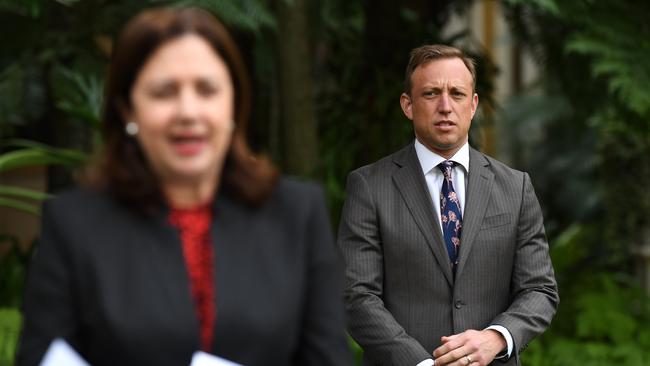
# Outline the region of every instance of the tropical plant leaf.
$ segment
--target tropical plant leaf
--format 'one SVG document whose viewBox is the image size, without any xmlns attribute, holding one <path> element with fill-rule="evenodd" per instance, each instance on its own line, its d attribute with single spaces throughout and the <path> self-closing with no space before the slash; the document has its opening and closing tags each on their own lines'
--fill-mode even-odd
<svg viewBox="0 0 650 366">
<path fill-rule="evenodd" d="M 71 6 L 80 1 L 82 0 L 54 0 L 57 2 L 62 4 L 66 6 Z"/>
<path fill-rule="evenodd" d="M 32 200 L 41 201 L 52 197 L 52 195 L 50 194 L 34 190 L 14 186 L 0 185 L 0 195 Z"/>
<path fill-rule="evenodd" d="M 216 14 L 226 23 L 236 28 L 254 33 L 259 34 L 263 28 L 275 29 L 276 25 L 275 18 L 267 7 L 262 1 L 250 0 L 225 1 L 205 0 L 180 0 L 172 2 L 177 5 L 182 6 L 195 6 L 204 8 Z"/>
<path fill-rule="evenodd" d="M 79 164 L 86 160 L 86 155 L 81 152 L 67 149 L 53 150 L 29 149 L 22 149 L 13 151 L 0 155 L 0 172 L 9 170 L 20 167 L 42 165 L 61 165 L 74 166 Z"/>
<path fill-rule="evenodd" d="M 19 308 L 0 308 L 0 364 L 5 365 L 12 365 L 16 347 L 18 341 L 22 319 Z"/>
<path fill-rule="evenodd" d="M 557 3 L 553 0 L 506 0 L 506 3 L 513 6 L 520 5 L 528 5 L 536 7 L 541 10 L 555 16 L 559 15 L 561 13 Z"/>
<path fill-rule="evenodd" d="M 40 216 L 40 211 L 39 206 L 22 201 L 10 198 L 0 196 L 0 206 L 4 206 L 28 213 L 33 215 Z"/>
<path fill-rule="evenodd" d="M 617 96 L 622 102 L 641 115 L 650 112 L 650 90 L 647 86 L 650 82 L 650 73 L 648 73 L 646 65 L 636 60 L 642 59 L 645 51 L 645 58 L 650 57 L 650 49 L 645 50 L 637 47 L 635 52 L 630 52 L 631 47 L 626 44 L 617 43 L 615 39 L 604 39 L 601 32 L 580 34 L 569 40 L 566 46 L 568 51 L 591 55 L 595 57 L 592 69 L 594 76 L 609 76 L 609 92 Z"/>
<path fill-rule="evenodd" d="M 26 148 L 42 150 L 57 149 L 48 145 L 35 141 L 24 139 L 16 138 L 12 138 L 14 139 L 9 139 L 3 142 L 1 146 L 5 147 L 22 148 Z"/>
<path fill-rule="evenodd" d="M 75 166 L 87 161 L 88 155 L 84 152 L 79 150 L 54 147 L 34 141 L 22 139 L 11 139 L 2 144 L 6 147 L 16 147 L 21 149 L 8 152 L 0 155 L 0 172 L 18 167 L 40 165 L 51 165 L 49 164 L 60 165 Z"/>
<path fill-rule="evenodd" d="M 56 70 L 70 86 L 67 88 L 63 88 L 56 103 L 57 107 L 72 116 L 79 118 L 92 126 L 95 131 L 98 131 L 100 127 L 100 114 L 102 106 L 103 94 L 103 81 L 94 75 L 88 75 L 62 67 Z"/>
<path fill-rule="evenodd" d="M 5 11 L 14 13 L 19 15 L 32 17 L 33 18 L 38 18 L 41 14 L 44 0 L 5 0 L 0 2 L 0 11 Z"/>
<path fill-rule="evenodd" d="M 17 129 L 28 125 L 30 121 L 36 120 L 42 116 L 45 111 L 46 99 L 46 92 L 39 80 L 39 71 L 32 64 L 15 61 L 5 66 L 0 72 L 0 112 L 0 141 L 13 136 Z M 4 56 L 0 54 L 0 60 Z"/>
</svg>

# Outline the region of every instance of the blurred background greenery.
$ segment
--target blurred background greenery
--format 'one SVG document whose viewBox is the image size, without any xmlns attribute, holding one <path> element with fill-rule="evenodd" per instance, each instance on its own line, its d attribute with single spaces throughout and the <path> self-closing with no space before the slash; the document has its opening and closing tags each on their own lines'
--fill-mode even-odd
<svg viewBox="0 0 650 366">
<path fill-rule="evenodd" d="M 0 365 L 11 364 L 20 322 L 20 305 L 26 267 L 37 235 L 39 202 L 74 184 L 75 173 L 102 143 L 98 131 L 104 75 L 115 35 L 127 19 L 145 7 L 165 5 L 198 5 L 215 13 L 233 30 L 254 76 L 255 106 L 250 135 L 254 148 L 272 158 L 285 173 L 320 181 L 326 187 L 334 230 L 338 222 L 347 172 L 402 147 L 413 138 L 411 124 L 401 114 L 398 101 L 409 50 L 425 43 L 445 43 L 463 48 L 478 60 L 478 91 L 482 105 L 471 131 L 471 144 L 515 167 L 530 173 L 542 205 L 562 302 L 552 326 L 521 355 L 524 366 L 596 365 L 650 365 L 650 158 L 650 26 L 645 19 L 650 15 L 650 2 L 643 0 L 606 1 L 602 0 L 403 0 L 182 0 L 178 1 L 74 0 L 0 0 Z"/>
</svg>

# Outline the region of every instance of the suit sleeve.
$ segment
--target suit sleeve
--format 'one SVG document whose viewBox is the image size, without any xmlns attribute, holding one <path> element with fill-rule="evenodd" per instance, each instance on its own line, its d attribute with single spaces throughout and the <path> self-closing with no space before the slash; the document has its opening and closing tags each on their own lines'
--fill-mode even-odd
<svg viewBox="0 0 650 366">
<path fill-rule="evenodd" d="M 432 356 L 416 340 L 409 336 L 386 308 L 383 301 L 383 255 L 382 242 L 376 209 L 369 185 L 360 173 L 352 172 L 348 177 L 346 190 L 348 195 L 343 209 L 338 236 L 338 244 L 343 254 L 346 266 L 346 276 L 345 297 L 350 333 L 363 349 L 367 357 L 382 364 L 393 365 L 415 365 Z"/>
<path fill-rule="evenodd" d="M 342 270 L 339 257 L 335 247 L 330 224 L 322 190 L 310 190 L 309 203 L 305 241 L 309 247 L 308 254 L 306 309 L 304 315 L 301 343 L 295 364 L 302 365 L 343 366 L 352 364 L 352 359 L 345 332 L 345 317 L 341 292 L 342 284 Z"/>
<path fill-rule="evenodd" d="M 74 346 L 73 340 L 77 327 L 77 320 L 74 302 L 74 295 L 72 275 L 72 268 L 68 251 L 60 237 L 59 229 L 56 224 L 57 215 L 53 212 L 51 202 L 46 202 L 43 207 L 42 226 L 40 238 L 34 255 L 30 263 L 23 303 L 23 312 L 24 316 L 23 327 L 18 347 L 16 365 L 21 366 L 38 365 L 52 340 L 58 337 L 64 338 Z"/>
<path fill-rule="evenodd" d="M 549 325 L 556 311 L 559 301 L 559 297 L 553 269 L 549 253 L 549 247 L 545 234 L 543 223 L 543 215 L 528 174 L 524 174 L 522 191 L 523 196 L 518 220 L 516 250 L 511 285 L 511 292 L 514 297 L 507 311 L 499 315 L 492 323 L 506 327 L 513 337 L 516 357 L 525 348 L 530 340 L 545 330 Z"/>
</svg>

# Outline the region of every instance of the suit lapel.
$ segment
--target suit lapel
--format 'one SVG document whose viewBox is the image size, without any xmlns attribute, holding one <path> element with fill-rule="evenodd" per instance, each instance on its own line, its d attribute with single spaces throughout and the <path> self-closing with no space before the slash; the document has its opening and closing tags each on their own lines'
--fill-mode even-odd
<svg viewBox="0 0 650 366">
<path fill-rule="evenodd" d="M 481 153 L 470 147 L 470 169 L 468 177 L 468 185 L 466 191 L 466 200 L 465 209 L 463 215 L 463 225 L 461 241 L 459 264 L 457 270 L 457 276 L 461 273 L 468 258 L 488 205 L 494 177 L 492 171 L 488 169 L 489 162 Z"/>
<path fill-rule="evenodd" d="M 151 261 L 157 269 L 156 273 L 159 279 L 158 284 L 162 286 L 165 297 L 166 304 L 164 305 L 176 319 L 173 323 L 177 325 L 183 324 L 182 331 L 186 332 L 190 337 L 194 337 L 194 343 L 199 346 L 199 325 L 195 314 L 195 310 L 190 288 L 190 282 L 185 263 L 181 241 L 178 231 L 167 222 L 168 210 L 164 210 L 160 214 L 144 219 L 148 222 L 141 226 L 149 231 L 141 237 L 141 241 L 147 241 L 150 251 Z M 137 243 L 142 245 L 145 243 Z"/>
<path fill-rule="evenodd" d="M 413 144 L 411 144 L 395 154 L 393 160 L 400 168 L 393 173 L 393 180 L 397 189 L 400 193 L 411 213 L 416 223 L 421 231 L 441 268 L 450 286 L 453 286 L 453 277 L 446 248 L 443 242 L 441 230 L 437 222 L 436 216 L 427 186 Z"/>
</svg>

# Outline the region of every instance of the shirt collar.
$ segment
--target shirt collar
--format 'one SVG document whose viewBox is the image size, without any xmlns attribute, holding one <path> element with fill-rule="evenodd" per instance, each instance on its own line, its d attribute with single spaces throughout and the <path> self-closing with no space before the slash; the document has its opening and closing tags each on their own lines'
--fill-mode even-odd
<svg viewBox="0 0 650 366">
<path fill-rule="evenodd" d="M 442 162 L 446 160 L 452 161 L 462 166 L 466 172 L 469 172 L 469 144 L 466 142 L 449 160 L 431 151 L 416 139 L 415 140 L 415 150 L 423 172 L 425 175 Z"/>
</svg>

